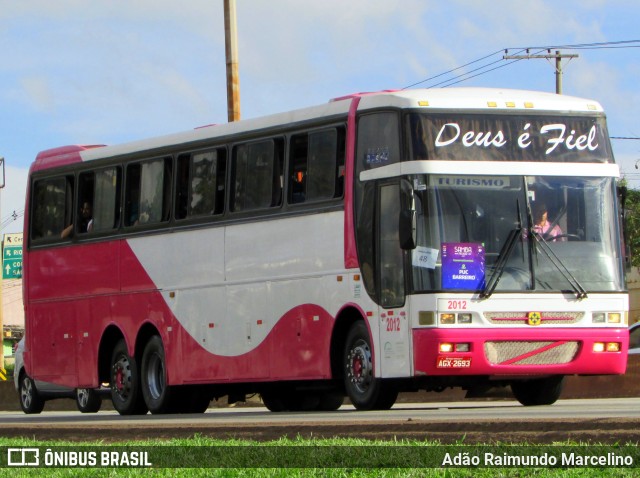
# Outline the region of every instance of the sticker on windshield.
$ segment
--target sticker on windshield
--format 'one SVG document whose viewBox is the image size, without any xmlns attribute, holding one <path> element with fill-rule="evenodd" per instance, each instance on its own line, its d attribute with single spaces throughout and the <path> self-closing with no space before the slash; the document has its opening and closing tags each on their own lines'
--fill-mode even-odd
<svg viewBox="0 0 640 478">
<path fill-rule="evenodd" d="M 435 269 L 438 256 L 440 250 L 431 248 L 418 246 L 413 250 L 412 257 L 412 264 L 414 267 L 418 267 L 430 269 Z"/>
<path fill-rule="evenodd" d="M 484 287 L 485 273 L 485 251 L 483 245 L 478 243 L 442 243 L 442 285 L 444 289 L 453 289 L 476 290 Z"/>
</svg>

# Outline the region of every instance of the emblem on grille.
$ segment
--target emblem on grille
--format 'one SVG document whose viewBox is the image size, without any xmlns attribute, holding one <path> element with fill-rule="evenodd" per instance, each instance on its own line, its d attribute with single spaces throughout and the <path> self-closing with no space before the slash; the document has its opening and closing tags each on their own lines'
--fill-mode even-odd
<svg viewBox="0 0 640 478">
<path fill-rule="evenodd" d="M 528 325 L 532 326 L 536 326 L 541 324 L 541 313 L 539 312 L 529 312 L 527 315 L 527 321 Z"/>
</svg>

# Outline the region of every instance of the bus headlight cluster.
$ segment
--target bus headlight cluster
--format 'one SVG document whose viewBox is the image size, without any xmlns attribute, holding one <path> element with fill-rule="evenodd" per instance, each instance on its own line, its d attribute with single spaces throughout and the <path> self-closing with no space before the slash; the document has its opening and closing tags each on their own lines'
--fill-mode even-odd
<svg viewBox="0 0 640 478">
<path fill-rule="evenodd" d="M 592 323 L 613 323 L 622 324 L 622 315 L 618 312 L 609 313 L 605 312 L 594 312 L 592 316 Z"/>
<path fill-rule="evenodd" d="M 593 345 L 593 352 L 599 353 L 604 352 L 620 352 L 621 348 L 621 343 L 617 342 L 595 342 Z"/>
<path fill-rule="evenodd" d="M 444 342 L 439 344 L 439 353 L 464 352 L 470 352 L 470 343 L 454 343 Z"/>
<path fill-rule="evenodd" d="M 439 318 L 440 324 L 445 325 L 449 325 L 457 323 L 460 324 L 472 324 L 472 313 L 440 313 Z"/>
</svg>

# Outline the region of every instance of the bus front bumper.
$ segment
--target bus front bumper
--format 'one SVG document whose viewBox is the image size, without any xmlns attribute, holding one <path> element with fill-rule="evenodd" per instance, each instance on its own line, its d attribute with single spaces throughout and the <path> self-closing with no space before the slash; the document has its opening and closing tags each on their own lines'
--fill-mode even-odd
<svg viewBox="0 0 640 478">
<path fill-rule="evenodd" d="M 512 376 L 528 375 L 623 374 L 626 369 L 629 334 L 627 327 L 615 328 L 545 328 L 533 329 L 529 328 L 473 329 L 413 329 L 414 368 L 416 376 L 433 375 L 440 376 L 465 375 Z"/>
</svg>

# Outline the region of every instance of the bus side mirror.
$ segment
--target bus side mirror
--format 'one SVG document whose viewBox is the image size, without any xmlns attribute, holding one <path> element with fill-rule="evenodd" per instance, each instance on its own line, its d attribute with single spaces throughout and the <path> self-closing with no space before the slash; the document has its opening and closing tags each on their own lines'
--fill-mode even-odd
<svg viewBox="0 0 640 478">
<path fill-rule="evenodd" d="M 417 236 L 416 229 L 416 223 L 417 215 L 415 209 L 403 209 L 400 213 L 399 229 L 400 247 L 404 250 L 412 250 L 416 248 Z"/>
<path fill-rule="evenodd" d="M 417 244 L 417 216 L 415 204 L 414 191 L 410 182 L 406 180 L 401 180 L 401 208 L 399 222 L 399 236 L 401 249 L 406 250 L 412 250 L 416 248 Z"/>
</svg>

